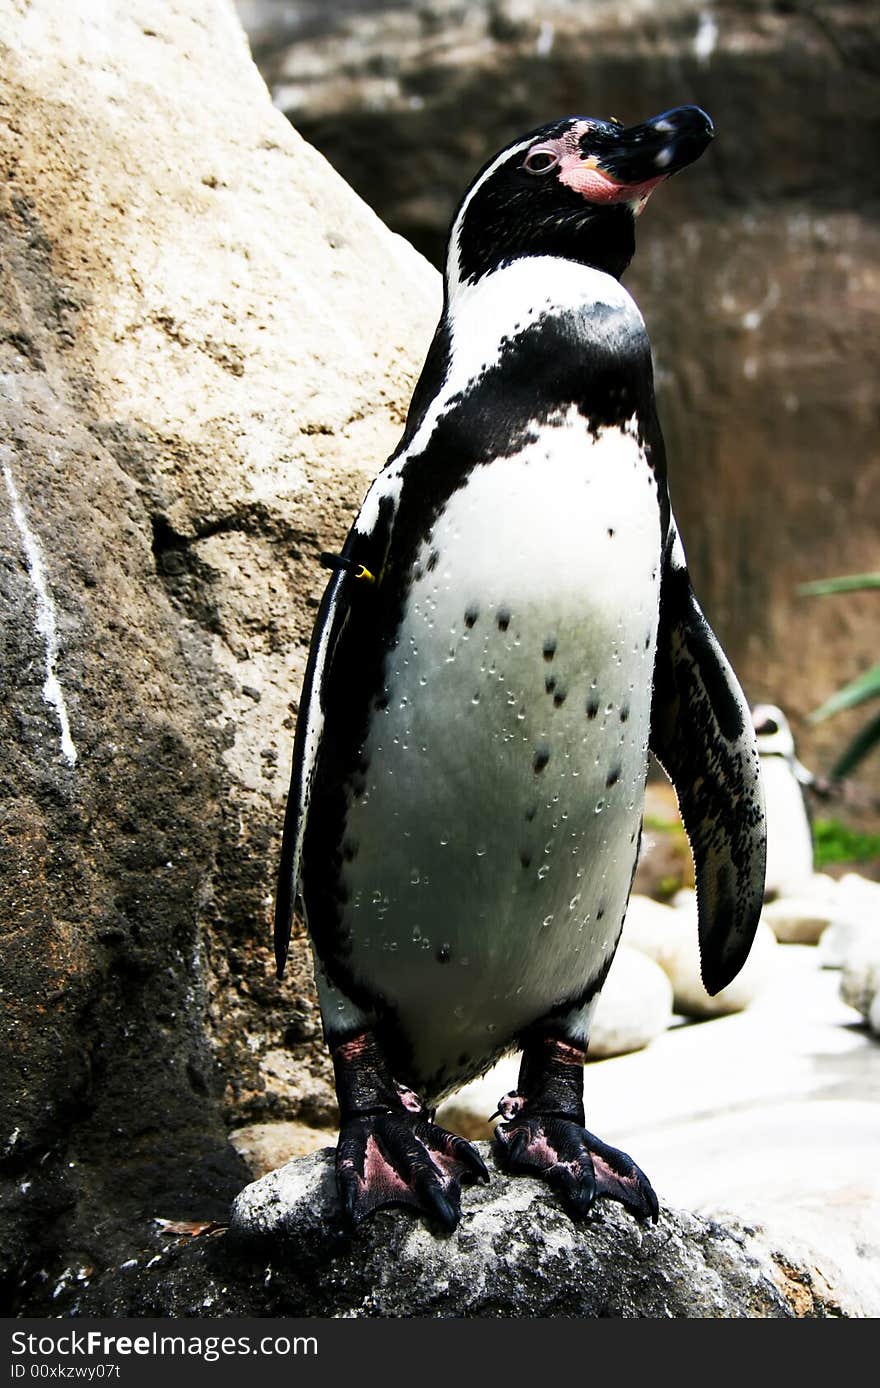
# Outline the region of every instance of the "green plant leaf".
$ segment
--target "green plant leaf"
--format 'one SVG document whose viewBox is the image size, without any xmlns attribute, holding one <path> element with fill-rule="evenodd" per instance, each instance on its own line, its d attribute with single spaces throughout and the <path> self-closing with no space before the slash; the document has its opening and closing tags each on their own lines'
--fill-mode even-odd
<svg viewBox="0 0 880 1388">
<path fill-rule="evenodd" d="M 802 596 L 823 595 L 874 588 L 880 588 L 880 573 L 867 573 L 859 575 L 850 575 L 814 581 L 799 585 L 796 589 L 797 594 Z"/>
<path fill-rule="evenodd" d="M 880 663 L 873 667 L 839 690 L 809 715 L 810 722 L 817 722 L 844 710 L 851 708 L 873 697 L 880 696 Z"/>
<path fill-rule="evenodd" d="M 840 779 L 850 775 L 852 771 L 880 741 L 880 712 L 858 732 L 832 767 L 829 774 L 834 779 Z"/>
</svg>

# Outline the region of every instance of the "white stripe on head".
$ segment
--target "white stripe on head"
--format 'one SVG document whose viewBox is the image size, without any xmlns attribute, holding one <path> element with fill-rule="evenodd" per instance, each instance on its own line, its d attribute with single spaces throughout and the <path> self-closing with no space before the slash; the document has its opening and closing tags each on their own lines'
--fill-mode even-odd
<svg viewBox="0 0 880 1388">
<path fill-rule="evenodd" d="M 455 295 L 461 284 L 461 250 L 460 239 L 463 222 L 468 208 L 475 194 L 494 174 L 501 165 L 518 152 L 528 149 L 536 141 L 534 135 L 505 148 L 473 183 L 464 198 L 457 213 L 450 233 L 446 272 L 448 293 L 450 299 Z"/>
</svg>

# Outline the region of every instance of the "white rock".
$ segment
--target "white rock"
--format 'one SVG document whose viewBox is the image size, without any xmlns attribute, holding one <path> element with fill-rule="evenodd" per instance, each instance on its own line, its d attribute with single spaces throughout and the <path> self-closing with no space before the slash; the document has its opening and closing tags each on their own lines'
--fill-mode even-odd
<svg viewBox="0 0 880 1388">
<path fill-rule="evenodd" d="M 642 1048 L 667 1029 L 672 1019 L 673 990 L 667 975 L 659 965 L 638 950 L 621 946 L 618 950 L 600 995 L 590 1032 L 589 1055 L 593 1060 L 625 1054 Z"/>
<path fill-rule="evenodd" d="M 680 941 L 685 931 L 690 932 L 692 928 L 691 913 L 696 914 L 695 895 L 692 890 L 682 889 L 673 900 L 683 903 L 674 908 L 637 894 L 631 897 L 624 926 L 622 946 L 637 950 L 655 961 L 669 975 L 669 964 L 680 948 Z"/>
<path fill-rule="evenodd" d="M 831 902 L 836 901 L 839 890 L 839 881 L 826 873 L 817 872 L 804 879 L 799 888 L 799 895 L 810 899 Z"/>
<path fill-rule="evenodd" d="M 684 909 L 689 910 L 696 909 L 696 890 L 692 887 L 684 887 L 677 891 L 671 899 L 669 905 L 676 909 Z"/>
<path fill-rule="evenodd" d="M 862 952 L 851 955 L 844 964 L 841 975 L 840 990 L 841 998 L 868 1020 L 871 1015 L 876 1015 L 878 994 L 880 994 L 880 949 L 876 948 L 870 949 L 866 948 Z"/>
<path fill-rule="evenodd" d="M 699 953 L 695 931 L 675 959 L 672 979 L 675 996 L 675 1011 L 683 1015 L 694 1017 L 722 1016 L 742 1011 L 750 1005 L 771 980 L 774 971 L 777 942 L 773 933 L 768 927 L 759 924 L 749 956 L 740 972 L 730 984 L 714 996 L 710 996 L 703 986 L 699 965 Z"/>
<path fill-rule="evenodd" d="M 765 904 L 761 920 L 770 929 L 780 943 L 817 944 L 824 933 L 835 918 L 835 905 L 818 897 L 800 896 L 783 896 Z"/>
<path fill-rule="evenodd" d="M 833 921 L 823 933 L 818 948 L 820 962 L 823 968 L 838 969 L 843 968 L 849 958 L 868 952 L 875 948 L 880 949 L 880 921 L 851 919 L 838 919 Z"/>
<path fill-rule="evenodd" d="M 848 873 L 838 881 L 835 899 L 838 910 L 838 919 L 880 922 L 880 883 L 867 879 L 856 873 Z"/>
<path fill-rule="evenodd" d="M 837 884 L 833 900 L 834 907 L 832 921 L 822 937 L 820 944 L 820 957 L 823 967 L 842 968 L 850 958 L 872 951 L 880 953 L 880 885 L 857 874 L 846 874 Z"/>
<path fill-rule="evenodd" d="M 674 909 L 640 896 L 632 897 L 624 931 L 624 940 L 627 946 L 638 949 L 656 961 L 667 974 L 673 987 L 675 1012 L 686 1016 L 701 1017 L 719 1016 L 741 1011 L 750 1004 L 772 976 L 776 941 L 772 931 L 764 925 L 759 925 L 751 952 L 743 968 L 730 985 L 712 998 L 707 992 L 701 980 L 695 894 L 678 893 L 681 905 Z"/>
</svg>

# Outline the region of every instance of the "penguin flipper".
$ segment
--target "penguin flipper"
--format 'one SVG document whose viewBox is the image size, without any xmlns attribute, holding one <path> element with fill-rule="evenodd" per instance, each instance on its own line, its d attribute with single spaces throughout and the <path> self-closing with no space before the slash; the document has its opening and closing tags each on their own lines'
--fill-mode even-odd
<svg viewBox="0 0 880 1388">
<path fill-rule="evenodd" d="M 300 887 L 301 861 L 311 789 L 320 753 L 329 691 L 333 688 L 333 659 L 353 607 L 363 614 L 366 594 L 376 592 L 388 547 L 395 509 L 386 468 L 375 480 L 348 535 L 340 555 L 321 554 L 321 563 L 334 571 L 326 587 L 313 630 L 297 720 L 291 780 L 284 823 L 275 909 L 274 946 L 278 979 L 283 975 Z"/>
<path fill-rule="evenodd" d="M 752 944 L 762 908 L 766 860 L 766 825 L 755 734 L 748 706 L 736 678 L 692 591 L 681 542 L 672 522 L 662 582 L 651 723 L 650 748 L 673 782 L 695 863 L 702 978 L 711 995 L 728 985 L 744 964 Z"/>
<path fill-rule="evenodd" d="M 274 947 L 278 979 L 282 977 L 290 941 L 293 917 L 299 890 L 300 861 L 312 778 L 319 751 L 323 726 L 322 686 L 332 653 L 348 614 L 349 604 L 344 596 L 348 579 L 347 571 L 339 567 L 328 584 L 317 617 L 304 679 L 294 745 L 293 765 L 283 831 L 274 920 Z"/>
</svg>

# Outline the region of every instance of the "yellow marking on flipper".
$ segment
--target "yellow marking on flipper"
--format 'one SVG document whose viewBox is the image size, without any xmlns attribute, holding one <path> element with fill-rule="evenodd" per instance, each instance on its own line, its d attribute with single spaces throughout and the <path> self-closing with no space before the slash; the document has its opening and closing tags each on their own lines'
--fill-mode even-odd
<svg viewBox="0 0 880 1388">
<path fill-rule="evenodd" d="M 342 570 L 351 574 L 355 579 L 371 583 L 376 582 L 375 575 L 362 564 L 357 564 L 352 559 L 339 555 L 323 552 L 319 556 L 319 561 L 322 567 L 337 571 Z"/>
</svg>

